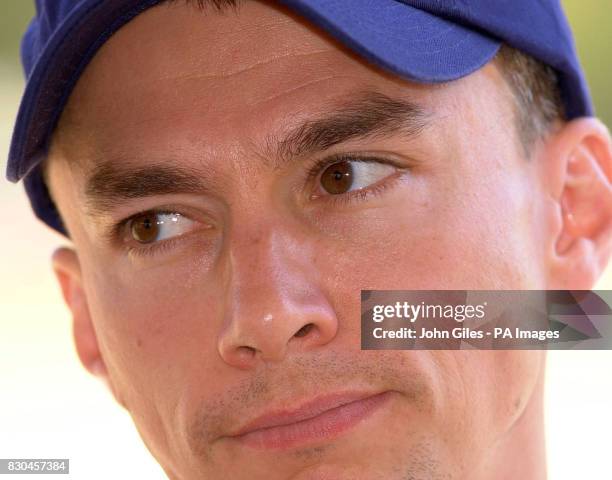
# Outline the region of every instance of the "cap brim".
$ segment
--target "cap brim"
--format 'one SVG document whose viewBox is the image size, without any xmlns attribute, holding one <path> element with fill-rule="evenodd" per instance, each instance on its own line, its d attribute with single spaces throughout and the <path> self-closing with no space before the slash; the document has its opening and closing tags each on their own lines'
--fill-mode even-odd
<svg viewBox="0 0 612 480">
<path fill-rule="evenodd" d="M 292 0 L 279 0 L 284 4 L 322 28 L 338 40 L 367 60 L 391 72 L 419 83 L 438 83 L 458 79 L 479 69 L 494 57 L 501 45 L 500 41 L 485 34 L 449 21 L 396 0 Z"/>
</svg>

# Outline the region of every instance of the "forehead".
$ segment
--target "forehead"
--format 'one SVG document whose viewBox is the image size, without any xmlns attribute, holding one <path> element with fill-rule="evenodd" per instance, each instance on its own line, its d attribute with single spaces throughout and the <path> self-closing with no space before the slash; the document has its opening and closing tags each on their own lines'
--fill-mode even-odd
<svg viewBox="0 0 612 480">
<path fill-rule="evenodd" d="M 322 98 L 339 82 L 354 85 L 356 80 L 363 82 L 368 69 L 338 44 L 325 37 L 287 10 L 255 1 L 243 2 L 238 11 L 230 10 L 220 14 L 210 10 L 200 11 L 181 2 L 159 5 L 141 14 L 116 34 L 102 47 L 79 81 L 68 106 L 72 117 L 86 123 L 93 111 L 100 120 L 119 117 L 122 125 L 146 121 L 155 122 L 160 112 L 176 116 L 173 120 L 179 122 L 197 113 L 212 116 L 233 116 L 268 108 L 291 97 L 300 98 L 299 91 L 317 91 Z M 371 71 L 371 81 L 376 76 Z"/>
<path fill-rule="evenodd" d="M 162 4 L 145 11 L 112 36 L 95 56 L 77 83 L 60 122 L 78 135 L 70 137 L 71 148 L 79 147 L 80 163 L 111 150 L 141 151 L 169 145 L 215 154 L 216 147 L 238 151 L 247 143 L 261 143 L 265 133 L 278 132 L 304 121 L 307 117 L 360 91 L 371 90 L 432 104 L 439 110 L 456 110 L 466 104 L 473 111 L 489 99 L 486 92 L 495 93 L 487 83 L 501 83 L 498 69 L 488 66 L 469 78 L 441 86 L 417 85 L 375 68 L 299 17 L 279 6 L 257 1 L 247 1 L 237 10 L 230 9 L 220 14 L 212 9 L 202 11 L 183 2 Z M 473 99 L 465 86 L 471 84 Z M 470 112 L 462 112 L 464 119 L 470 117 Z"/>
</svg>

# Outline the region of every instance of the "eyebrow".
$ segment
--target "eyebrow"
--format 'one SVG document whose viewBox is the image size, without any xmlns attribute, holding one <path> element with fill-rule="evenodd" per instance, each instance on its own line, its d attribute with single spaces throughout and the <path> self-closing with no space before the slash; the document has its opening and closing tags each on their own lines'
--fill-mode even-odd
<svg viewBox="0 0 612 480">
<path fill-rule="evenodd" d="M 396 99 L 378 92 L 364 92 L 353 96 L 352 100 L 341 105 L 330 115 L 324 115 L 320 118 L 307 121 L 290 132 L 285 138 L 278 142 L 278 149 L 269 157 L 280 160 L 281 165 L 290 162 L 292 158 L 311 154 L 326 150 L 335 145 L 357 138 L 371 138 L 389 136 L 394 134 L 401 133 L 407 137 L 416 137 L 427 126 L 430 116 L 422 107 L 413 102 L 403 99 Z"/>
<path fill-rule="evenodd" d="M 289 130 L 281 139 L 271 136 L 266 137 L 264 161 L 266 167 L 276 170 L 308 155 L 322 152 L 334 146 L 351 140 L 384 137 L 401 134 L 409 138 L 417 137 L 429 124 L 430 114 L 420 106 L 406 99 L 394 98 L 378 92 L 368 91 L 351 95 L 351 98 L 333 106 L 333 110 L 314 117 Z M 166 163 L 158 163 L 142 166 L 136 166 L 127 161 L 105 160 L 95 166 L 86 181 L 85 194 L 87 213 L 93 216 L 99 216 L 131 199 L 170 194 L 201 194 L 211 190 L 204 179 L 211 177 L 202 170 Z"/>
<path fill-rule="evenodd" d="M 188 194 L 202 194 L 208 190 L 201 179 L 202 172 L 182 166 L 167 164 L 154 164 L 143 166 L 134 166 L 127 164 L 117 165 L 117 162 L 106 161 L 96 166 L 86 182 L 85 195 L 86 213 L 91 216 L 100 216 L 132 199 L 149 197 L 159 195 L 183 193 Z"/>
</svg>

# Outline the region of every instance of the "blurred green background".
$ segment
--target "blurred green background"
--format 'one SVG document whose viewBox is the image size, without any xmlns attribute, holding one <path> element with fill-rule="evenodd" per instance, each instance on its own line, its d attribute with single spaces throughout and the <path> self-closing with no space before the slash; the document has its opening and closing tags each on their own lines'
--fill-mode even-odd
<svg viewBox="0 0 612 480">
<path fill-rule="evenodd" d="M 0 79 L 3 85 L 7 80 L 6 75 L 10 77 L 14 76 L 21 75 L 21 69 L 19 61 L 19 50 L 20 38 L 34 12 L 34 1 L 22 0 L 1 0 L 0 5 L 1 10 L 0 17 L 0 73 L 2 76 Z"/>
<path fill-rule="evenodd" d="M 612 30 L 612 0 L 564 0 L 563 3 L 574 31 L 578 52 L 587 76 L 593 97 L 597 115 L 610 127 L 612 126 Z"/>
</svg>

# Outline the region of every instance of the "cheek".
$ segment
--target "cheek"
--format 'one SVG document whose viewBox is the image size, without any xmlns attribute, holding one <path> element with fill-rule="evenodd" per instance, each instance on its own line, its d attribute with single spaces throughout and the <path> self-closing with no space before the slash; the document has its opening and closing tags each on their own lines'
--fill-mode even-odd
<svg viewBox="0 0 612 480">
<path fill-rule="evenodd" d="M 208 287 L 213 286 L 205 275 L 179 269 L 171 274 L 144 277 L 128 275 L 124 278 L 111 268 L 105 271 L 100 268 L 90 283 L 90 308 L 101 350 L 115 388 L 120 394 L 142 437 L 157 458 L 168 465 L 183 457 L 183 453 L 188 451 L 188 433 L 181 427 L 189 423 L 184 418 L 185 404 L 197 403 L 204 397 L 212 398 L 223 394 L 228 385 L 227 372 L 220 363 L 216 340 L 220 326 L 217 319 L 222 317 L 219 293 Z"/>
<path fill-rule="evenodd" d="M 484 435 L 504 431 L 515 422 L 529 400 L 542 372 L 544 355 L 543 351 L 528 351 L 501 350 L 497 351 L 450 351 L 441 353 L 444 372 L 454 378 L 447 378 L 449 383 L 462 384 L 463 393 L 455 392 L 459 398 L 468 396 L 469 405 L 454 404 L 453 395 L 448 396 L 452 404 L 448 408 L 455 408 L 458 414 L 472 412 L 478 424 L 486 425 L 489 433 L 482 431 Z"/>
<path fill-rule="evenodd" d="M 480 464 L 482 452 L 504 439 L 506 433 L 520 422 L 519 418 L 529 409 L 536 408 L 539 399 L 534 397 L 543 372 L 544 352 L 538 351 L 439 351 L 433 353 L 437 370 L 440 374 L 443 393 L 439 395 L 441 416 L 437 420 L 438 434 L 454 457 L 450 464 L 470 466 Z"/>
<path fill-rule="evenodd" d="M 187 379 L 204 378 L 203 366 L 211 364 L 210 359 L 217 355 L 216 342 L 204 339 L 216 338 L 221 307 L 218 292 L 205 286 L 212 284 L 202 277 L 196 278 L 193 273 L 176 271 L 162 275 L 148 273 L 122 276 L 110 270 L 96 275 L 91 291 L 91 313 L 97 328 L 98 339 L 110 365 L 128 391 L 150 391 L 153 384 L 164 382 L 154 388 L 179 392 L 192 383 Z"/>
<path fill-rule="evenodd" d="M 325 236 L 320 255 L 326 257 L 325 264 L 333 267 L 334 288 L 409 289 L 474 289 L 527 288 L 537 281 L 537 272 L 533 271 L 533 240 L 525 220 L 528 208 L 524 203 L 526 185 L 494 175 L 470 175 L 469 168 L 463 168 L 461 175 L 450 172 L 443 175 L 423 176 L 407 180 L 382 201 L 372 207 L 351 215 L 331 215 L 325 219 L 325 232 L 333 232 Z"/>
</svg>

